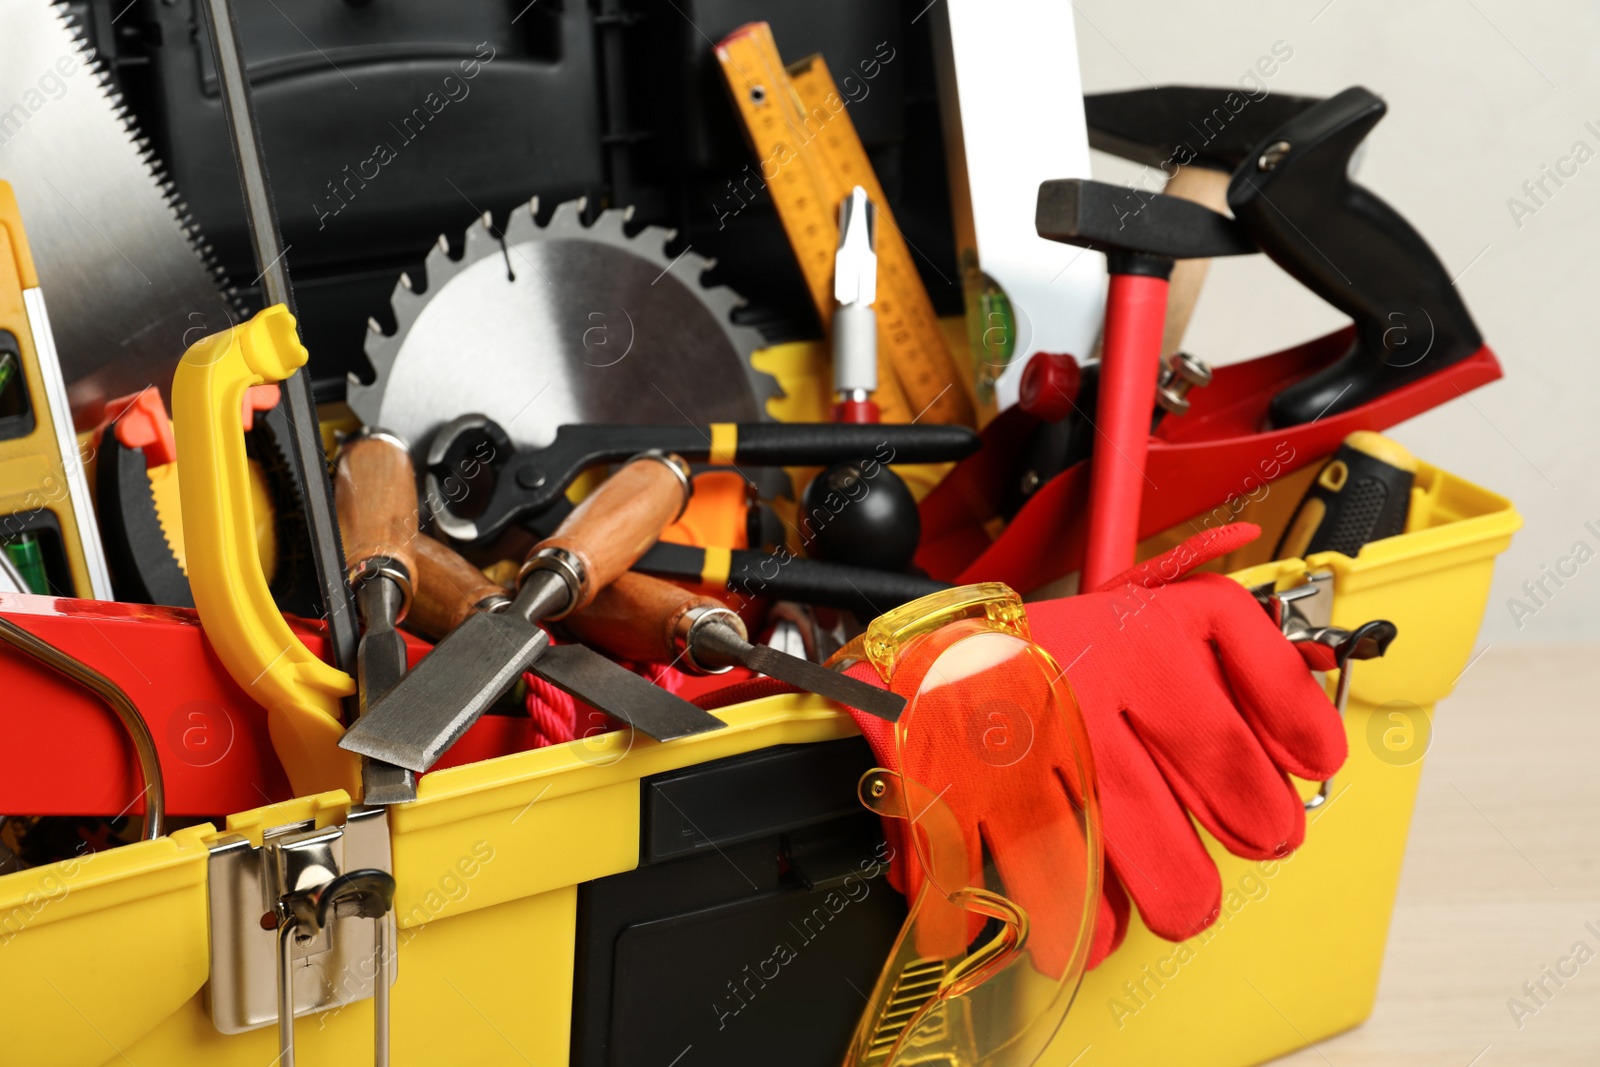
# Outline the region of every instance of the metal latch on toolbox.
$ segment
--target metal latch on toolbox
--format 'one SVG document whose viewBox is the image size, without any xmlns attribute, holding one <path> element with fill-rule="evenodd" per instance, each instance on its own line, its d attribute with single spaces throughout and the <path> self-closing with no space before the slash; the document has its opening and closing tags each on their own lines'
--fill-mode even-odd
<svg viewBox="0 0 1600 1067">
<path fill-rule="evenodd" d="M 1285 636 L 1294 643 L 1312 642 L 1327 648 L 1328 667 L 1339 672 L 1334 702 L 1341 719 L 1345 714 L 1351 686 L 1351 663 L 1358 659 L 1382 658 L 1398 633 L 1397 626 L 1386 620 L 1372 620 L 1351 631 L 1331 625 L 1334 575 L 1330 570 L 1306 574 L 1304 584 L 1279 591 L 1259 587 L 1256 592 L 1276 618 Z M 1321 807 L 1331 796 L 1332 778 L 1321 783 L 1317 793 L 1304 803 L 1307 811 Z"/>
<path fill-rule="evenodd" d="M 260 847 L 237 832 L 222 836 L 211 846 L 208 869 L 211 961 L 209 1003 L 213 1023 L 221 1033 L 235 1034 L 278 1023 L 281 1067 L 294 1067 L 294 1018 L 374 998 L 376 1064 L 389 1064 L 389 990 L 397 975 L 392 865 L 386 812 L 381 808 L 352 808 L 344 822 L 318 827 L 315 817 L 264 829 Z"/>
</svg>

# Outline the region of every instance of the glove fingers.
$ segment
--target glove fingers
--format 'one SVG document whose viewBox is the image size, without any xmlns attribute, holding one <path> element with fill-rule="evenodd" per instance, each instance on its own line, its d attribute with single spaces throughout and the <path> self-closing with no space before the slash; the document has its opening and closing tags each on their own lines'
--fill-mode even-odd
<svg viewBox="0 0 1600 1067">
<path fill-rule="evenodd" d="M 1261 529 L 1253 523 L 1240 522 L 1203 530 L 1168 551 L 1135 566 L 1101 584 L 1095 591 L 1107 591 L 1122 585 L 1135 585 L 1150 589 L 1157 588 L 1180 578 L 1195 569 L 1241 548 L 1253 541 L 1260 535 Z"/>
<path fill-rule="evenodd" d="M 1276 765 L 1301 778 L 1321 781 L 1335 774 L 1348 754 L 1343 724 L 1323 690 L 1310 675 L 1301 656 L 1244 589 L 1232 580 L 1212 575 L 1198 575 L 1191 579 L 1198 591 L 1226 605 L 1212 612 L 1212 636 L 1239 709 Z"/>
<path fill-rule="evenodd" d="M 1121 884 L 1152 931 L 1170 941 L 1184 940 L 1205 928 L 1216 914 L 1221 899 L 1220 878 L 1196 831 L 1164 778 L 1122 714 L 1106 722 L 1105 730 L 1092 739 L 1097 773 L 1101 779 L 1102 817 L 1107 859 L 1117 870 Z"/>
<path fill-rule="evenodd" d="M 1131 725 L 1179 802 L 1233 854 L 1255 859 L 1280 857 L 1303 835 L 1304 811 L 1297 798 L 1285 795 L 1283 777 L 1214 676 L 1171 679 L 1173 684 L 1186 683 L 1168 708 L 1159 711 L 1135 708 L 1129 715 Z"/>
<path fill-rule="evenodd" d="M 1007 897 L 1028 913 L 1031 919 L 1028 947 L 1039 972 L 1057 978 L 1066 968 L 1086 921 L 1093 921 L 1095 912 L 1087 899 L 1089 858 L 1079 816 L 1058 776 L 1055 784 L 1040 789 L 1026 808 L 992 810 L 981 822 L 982 833 Z"/>
<path fill-rule="evenodd" d="M 1095 928 L 1086 969 L 1092 970 L 1120 946 L 1126 935 L 1130 914 L 1130 905 L 1126 894 L 1111 865 L 1107 862 L 1103 875 L 1102 890 L 1098 905 Z"/>
</svg>

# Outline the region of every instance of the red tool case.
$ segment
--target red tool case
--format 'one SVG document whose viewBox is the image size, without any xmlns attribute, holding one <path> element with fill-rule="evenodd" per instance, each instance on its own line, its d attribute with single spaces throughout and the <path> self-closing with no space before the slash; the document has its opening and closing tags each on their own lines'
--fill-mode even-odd
<svg viewBox="0 0 1600 1067">
<path fill-rule="evenodd" d="M 1289 349 L 1218 369 L 1210 386 L 1191 392 L 1192 407 L 1185 415 L 1164 418 L 1150 442 L 1138 533 L 1141 539 L 1258 491 L 1270 480 L 1332 454 L 1346 435 L 1357 430 L 1381 431 L 1503 376 L 1498 360 L 1487 346 L 1461 361 L 1353 410 L 1283 429 L 1265 428 L 1268 406 L 1278 391 L 1336 361 L 1352 345 L 1353 326 Z M 1035 493 L 995 538 L 987 526 L 999 513 L 1000 489 L 1017 468 L 1017 456 L 1035 425 L 1032 416 L 1013 407 L 984 430 L 984 447 L 962 463 L 921 503 L 923 540 L 915 561 L 934 578 L 955 583 L 998 581 L 1027 592 L 1079 569 L 1083 558 L 1090 463 L 1081 462 L 1063 471 Z"/>
</svg>

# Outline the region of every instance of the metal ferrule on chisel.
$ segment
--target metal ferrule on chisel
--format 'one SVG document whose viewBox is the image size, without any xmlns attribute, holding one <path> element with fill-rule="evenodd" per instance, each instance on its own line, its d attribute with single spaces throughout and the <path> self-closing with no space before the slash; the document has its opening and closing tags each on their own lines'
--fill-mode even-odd
<svg viewBox="0 0 1600 1067">
<path fill-rule="evenodd" d="M 684 613 L 676 623 L 675 641 L 682 662 L 694 672 L 707 675 L 725 673 L 739 662 L 731 656 L 724 662 L 716 662 L 716 640 L 709 630 L 731 630 L 742 644 L 748 642 L 748 632 L 740 616 L 730 608 L 704 606 L 694 608 Z"/>
<path fill-rule="evenodd" d="M 513 598 L 502 594 L 491 594 L 474 603 L 472 607 L 475 612 L 482 613 L 491 613 L 502 612 L 508 609 L 513 603 Z"/>
<path fill-rule="evenodd" d="M 369 626 L 373 624 L 373 619 L 361 605 L 362 590 L 372 587 L 390 586 L 394 589 L 399 598 L 393 617 L 393 623 L 403 621 L 409 609 L 414 593 L 413 577 L 404 562 L 389 556 L 373 556 L 355 562 L 350 566 L 347 576 L 349 583 L 357 595 L 358 606 L 361 610 L 363 622 Z M 381 582 L 374 579 L 385 579 Z"/>
<path fill-rule="evenodd" d="M 737 665 L 890 721 L 896 721 L 906 702 L 898 695 L 769 646 L 749 643 L 745 625 L 737 614 L 718 601 L 638 573 L 622 575 L 587 608 L 572 615 L 565 627 L 582 639 L 626 658 L 683 665 L 702 673 L 716 673 Z"/>
<path fill-rule="evenodd" d="M 519 593 L 505 610 L 470 614 L 373 711 L 356 722 L 340 741 L 341 747 L 421 772 L 430 768 L 525 671 L 530 670 L 557 687 L 621 719 L 663 742 L 723 727 L 724 722 L 579 644 L 554 645 L 538 624 L 584 608 L 608 584 L 624 573 L 686 506 L 690 484 L 687 463 L 677 456 L 644 454 L 629 462 L 585 499 L 530 556 L 523 568 Z M 458 614 L 447 608 L 440 616 Z"/>
<path fill-rule="evenodd" d="M 508 608 L 530 620 L 540 619 L 559 620 L 572 611 L 588 579 L 583 561 L 576 553 L 560 548 L 547 548 L 538 551 L 523 564 L 518 576 L 519 593 Z"/>
</svg>

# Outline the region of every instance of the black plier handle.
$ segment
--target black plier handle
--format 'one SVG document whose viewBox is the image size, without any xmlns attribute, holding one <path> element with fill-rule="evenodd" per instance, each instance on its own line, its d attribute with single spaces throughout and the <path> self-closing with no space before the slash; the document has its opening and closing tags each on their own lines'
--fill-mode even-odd
<svg viewBox="0 0 1600 1067">
<path fill-rule="evenodd" d="M 714 423 L 707 425 L 572 424 L 560 426 L 551 445 L 537 449 L 516 450 L 503 428 L 486 416 L 473 414 L 454 419 L 435 434 L 427 459 L 426 498 L 443 532 L 460 541 L 480 541 L 496 535 L 519 516 L 541 513 L 559 500 L 576 477 L 592 465 L 621 461 L 645 451 L 661 450 L 715 465 L 827 465 L 839 462 L 873 460 L 883 464 L 945 462 L 965 458 L 979 447 L 979 436 L 969 428 L 950 425 L 806 423 Z M 494 480 L 483 510 L 470 517 L 455 510 L 484 472 Z"/>
</svg>

